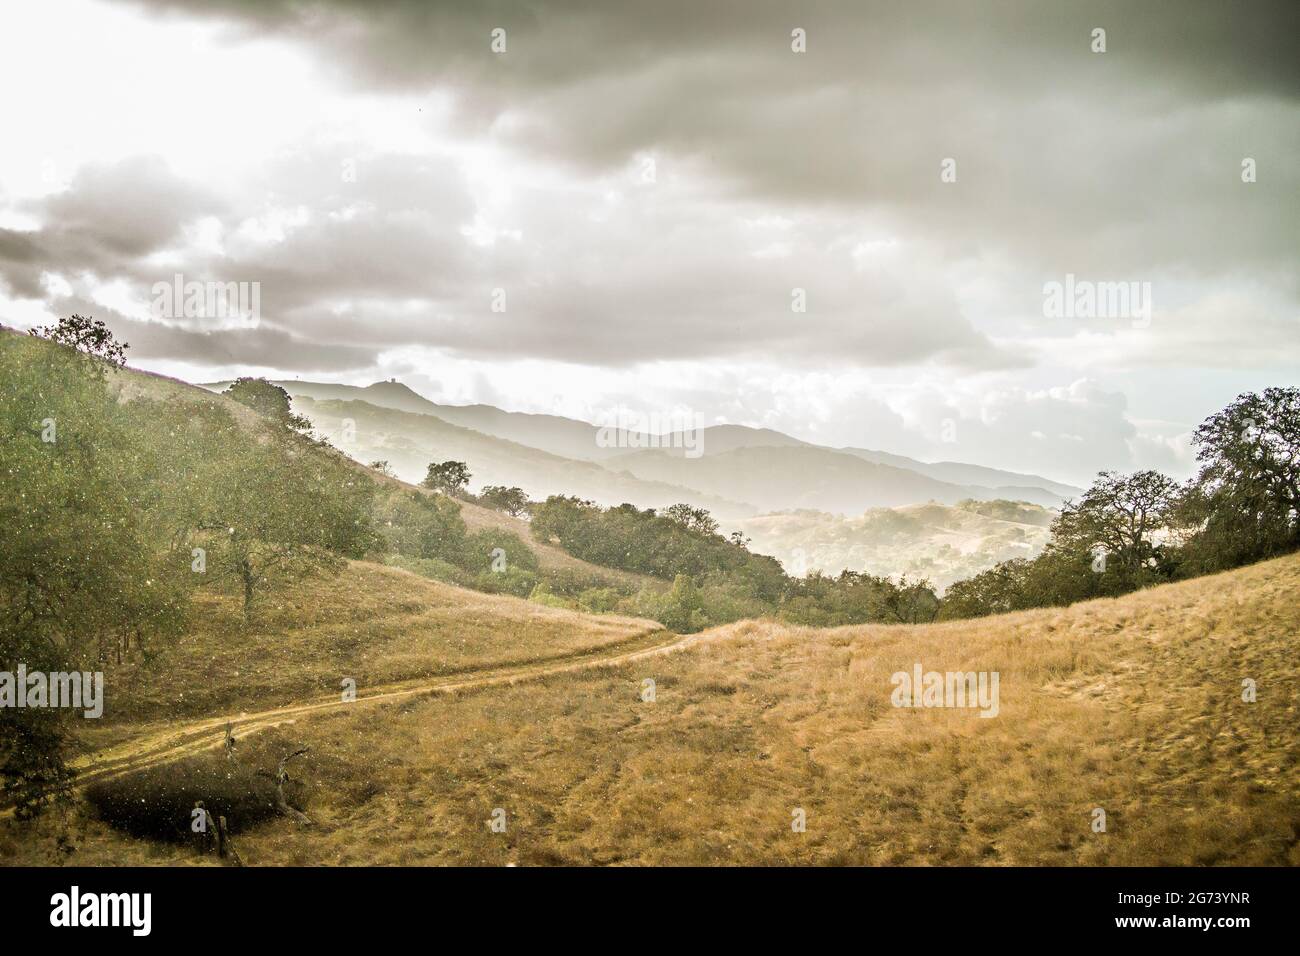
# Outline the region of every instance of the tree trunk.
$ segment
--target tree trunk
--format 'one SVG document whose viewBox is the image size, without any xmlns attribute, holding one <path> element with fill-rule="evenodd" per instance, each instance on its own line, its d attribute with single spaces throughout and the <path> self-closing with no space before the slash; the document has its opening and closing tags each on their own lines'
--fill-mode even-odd
<svg viewBox="0 0 1300 956">
<path fill-rule="evenodd" d="M 243 583 L 244 597 L 243 611 L 246 622 L 251 618 L 251 606 L 253 598 L 254 583 L 255 579 L 251 567 L 247 561 L 241 564 L 241 574 Z"/>
<path fill-rule="evenodd" d="M 289 779 L 286 769 L 287 762 L 308 752 L 310 747 L 300 749 L 284 757 L 279 763 L 275 776 L 277 787 L 277 799 L 279 811 L 283 814 L 295 818 L 299 823 L 310 826 L 312 822 L 305 814 L 288 804 L 284 794 L 284 785 Z"/>
</svg>

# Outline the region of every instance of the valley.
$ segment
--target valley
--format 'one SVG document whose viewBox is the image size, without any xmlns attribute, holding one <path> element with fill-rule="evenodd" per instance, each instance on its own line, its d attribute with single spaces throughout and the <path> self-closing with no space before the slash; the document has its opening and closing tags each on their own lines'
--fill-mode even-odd
<svg viewBox="0 0 1300 956">
<path fill-rule="evenodd" d="M 125 751 L 148 752 L 151 739 L 189 740 L 171 754 L 218 751 L 225 719 L 234 719 L 238 760 L 265 763 L 292 749 L 311 747 L 300 768 L 311 827 L 283 819 L 234 837 L 247 864 L 629 864 L 1298 865 L 1300 853 L 1293 822 L 1300 813 L 1300 757 L 1291 730 L 1300 711 L 1300 662 L 1291 650 L 1300 615 L 1292 598 L 1300 587 L 1300 559 L 1284 558 L 1221 575 L 1072 607 L 924 627 L 854 627 L 817 631 L 752 620 L 581 668 L 566 663 L 477 681 L 467 673 L 433 695 L 429 684 L 371 702 L 241 716 L 213 702 L 207 716 L 149 731 L 147 723 L 86 761 L 91 768 Z M 996 672 L 1001 675 L 1001 713 L 990 721 L 969 710 L 895 708 L 889 676 L 919 662 L 927 669 Z M 215 864 L 186 848 L 126 838 L 89 816 L 75 823 L 78 861 L 93 864 Z M 0 824 L 0 850 L 10 862 L 40 862 L 53 852 L 54 820 L 19 841 L 13 823 Z M 1258 680 L 1259 700 L 1242 702 L 1242 676 Z M 1104 834 L 1090 828 L 1095 807 L 1107 813 Z M 791 814 L 805 810 L 806 832 L 791 832 Z M 498 807 L 506 813 L 503 834 L 487 826 Z M 654 680 L 654 701 L 643 699 L 646 679 Z"/>
<path fill-rule="evenodd" d="M 743 428 L 722 431 L 734 447 L 692 460 L 672 449 L 572 460 L 441 420 L 350 398 L 293 399 L 272 384 L 250 378 L 219 394 L 7 333 L 0 336 L 0 363 L 16 387 L 6 406 L 28 529 L 50 574 L 93 583 L 67 588 L 56 611 L 33 616 L 53 641 L 77 647 L 79 621 L 96 637 L 78 652 L 106 674 L 103 717 L 67 723 L 55 785 L 28 782 L 0 820 L 0 856 L 6 864 L 277 865 L 1297 865 L 1300 779 L 1296 741 L 1300 560 L 1287 540 L 1260 539 L 1260 560 L 1241 561 L 1210 523 L 1189 538 L 1154 533 L 1178 518 L 1176 485 L 1158 474 L 1108 475 L 1059 510 L 1031 502 L 965 497 L 868 509 L 856 518 L 808 508 L 747 516 L 708 491 L 658 507 L 608 506 L 558 490 L 516 517 L 463 487 L 408 483 L 390 472 L 451 450 L 493 480 L 509 480 L 517 462 L 606 490 L 678 496 L 677 468 L 706 466 L 689 480 L 771 505 L 790 449 L 852 462 L 847 473 L 934 488 L 902 467 L 812 446 L 748 446 Z M 1110 566 L 1096 563 L 1083 538 L 1127 526 L 1129 504 L 1165 508 Z M 219 855 L 198 851 L 182 825 L 197 798 L 229 820 Z M 45 407 L 44 379 L 59 380 L 60 443 L 23 427 L 24 407 Z M 1273 389 L 1251 415 L 1290 427 L 1294 395 Z M 87 555 L 81 521 L 96 529 Z M 385 452 L 390 468 L 365 463 Z"/>
<path fill-rule="evenodd" d="M 602 444 L 599 426 L 561 417 L 507 412 L 486 405 L 458 406 L 431 402 L 395 380 L 362 387 L 288 380 L 275 383 L 295 397 L 295 409 L 312 421 L 318 432 L 359 462 L 384 460 L 407 482 L 417 482 L 433 456 L 466 461 L 473 475 L 471 486 L 519 486 L 536 501 L 553 494 L 574 494 L 610 507 L 627 502 L 642 508 L 662 508 L 680 502 L 707 509 L 727 527 L 751 537 L 759 551 L 776 556 L 791 573 L 861 571 L 888 576 L 928 576 L 939 588 L 1012 557 L 1035 557 L 1045 540 L 1039 518 L 1081 490 L 1040 477 L 951 462 L 928 464 L 902 456 L 854 448 L 826 449 L 771 430 L 729 425 L 705 427 L 696 435 L 641 435 L 639 451 Z M 1020 530 L 989 520 L 983 528 L 965 501 L 1023 502 L 1036 507 L 1034 523 Z M 916 520 L 927 504 L 959 509 L 940 521 Z M 908 526 L 905 542 L 889 526 Z M 230 384 L 218 381 L 203 387 L 218 390 Z"/>
</svg>

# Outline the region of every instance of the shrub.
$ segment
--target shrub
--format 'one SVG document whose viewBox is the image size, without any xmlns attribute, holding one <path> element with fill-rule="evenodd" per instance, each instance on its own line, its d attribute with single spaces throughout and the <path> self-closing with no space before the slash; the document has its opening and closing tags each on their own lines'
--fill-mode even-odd
<svg viewBox="0 0 1300 956">
<path fill-rule="evenodd" d="M 200 800 L 214 818 L 225 815 L 229 832 L 238 832 L 277 815 L 277 789 L 273 779 L 247 766 L 227 760 L 224 756 L 212 755 L 157 766 L 120 777 L 90 784 L 85 791 L 86 798 L 104 822 L 133 836 L 178 842 L 192 839 L 191 823 L 194 807 Z"/>
<path fill-rule="evenodd" d="M 641 590 L 636 599 L 636 607 L 641 615 L 657 621 L 670 630 L 679 633 L 692 633 L 703 629 L 711 623 L 702 608 L 700 592 L 690 577 L 680 573 L 675 579 L 672 587 L 666 592 L 653 591 L 648 588 Z"/>
<path fill-rule="evenodd" d="M 508 567 L 503 571 L 482 571 L 474 578 L 473 587 L 486 593 L 513 595 L 519 597 L 528 597 L 538 584 L 538 576 L 533 572 L 513 567 Z"/>
<path fill-rule="evenodd" d="M 474 577 L 455 565 L 437 558 L 414 558 L 396 554 L 389 554 L 384 557 L 384 564 L 403 569 L 427 578 L 468 588 L 474 587 Z"/>
<path fill-rule="evenodd" d="M 502 573 L 495 570 L 494 562 L 498 568 L 504 562 L 505 572 L 518 570 L 536 574 L 539 569 L 538 557 L 532 550 L 517 534 L 505 529 L 487 528 L 471 533 L 466 537 L 458 563 L 462 567 L 477 574 L 485 572 Z"/>
<path fill-rule="evenodd" d="M 637 592 L 637 586 L 608 575 L 593 572 L 583 568 L 569 567 L 553 567 L 545 570 L 544 579 L 551 592 L 569 597 L 577 597 L 586 591 L 594 589 L 610 589 L 622 596 L 629 596 Z"/>
<path fill-rule="evenodd" d="M 51 801 L 67 798 L 72 774 L 64 761 L 65 729 L 57 714 L 48 710 L 18 710 L 6 708 L 0 710 L 0 793 L 14 805 L 16 819 L 23 820 L 37 816 Z"/>
<path fill-rule="evenodd" d="M 554 594 L 545 582 L 539 582 L 532 590 L 528 597 L 530 601 L 554 608 L 569 609 L 574 609 L 575 601 Z"/>
<path fill-rule="evenodd" d="M 459 504 L 444 495 L 427 495 L 398 489 L 390 492 L 376 503 L 375 522 L 386 550 L 411 558 L 434 559 L 457 562 L 465 547 L 466 531 Z"/>
<path fill-rule="evenodd" d="M 622 596 L 616 589 L 607 588 L 589 588 L 581 592 L 578 597 L 578 606 L 583 610 L 594 613 L 609 613 L 615 610 L 619 603 Z"/>
</svg>

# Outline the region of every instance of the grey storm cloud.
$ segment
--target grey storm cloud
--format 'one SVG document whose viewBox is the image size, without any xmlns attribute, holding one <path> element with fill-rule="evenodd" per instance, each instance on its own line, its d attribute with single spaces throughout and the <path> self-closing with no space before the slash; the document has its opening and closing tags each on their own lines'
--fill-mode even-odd
<svg viewBox="0 0 1300 956">
<path fill-rule="evenodd" d="M 226 19 L 235 30 L 278 33 L 329 51 L 348 85 L 422 91 L 435 87 L 452 90 L 461 122 L 578 167 L 613 168 L 644 150 L 717 170 L 717 190 L 776 203 L 865 207 L 913 231 L 1007 249 L 1044 272 L 1142 272 L 1187 266 L 1218 274 L 1288 265 L 1300 237 L 1294 205 L 1300 182 L 1292 157 L 1300 150 L 1300 63 L 1292 44 L 1300 29 L 1300 6 L 1286 1 L 1239 6 L 1195 0 L 1135 3 L 788 2 L 699 3 L 680 0 L 644 5 L 583 2 L 368 3 L 361 0 L 258 3 L 161 0 L 152 7 Z M 1243 156 L 1255 157 L 1262 170 L 1254 191 L 1244 195 L 1237 174 Z M 937 189 L 938 163 L 949 156 L 957 160 L 960 180 L 949 189 Z M 792 56 L 789 33 L 796 26 L 808 30 L 808 54 Z M 488 34 L 497 26 L 507 30 L 507 54 L 492 54 Z M 1107 30 L 1108 52 L 1094 55 L 1088 44 L 1094 27 Z"/>
<path fill-rule="evenodd" d="M 645 153 L 656 158 L 662 184 L 606 218 L 593 197 L 518 189 L 510 213 L 522 236 L 478 247 L 464 236 L 478 206 L 457 162 L 420 155 L 370 155 L 366 143 L 316 142 L 266 160 L 256 180 L 221 202 L 147 158 L 86 171 L 38 211 L 46 227 L 33 234 L 0 231 L 0 270 L 12 291 L 31 296 L 45 270 L 125 276 L 144 287 L 167 276 L 149 259 L 200 214 L 220 219 L 228 237 L 221 255 L 190 249 L 184 272 L 199 278 L 261 282 L 267 329 L 368 354 L 375 347 L 427 344 L 474 357 L 536 357 L 608 365 L 677 358 L 776 357 L 791 364 L 905 365 L 935 360 L 971 370 L 1010 369 L 1033 361 L 1019 340 L 1074 334 L 1073 328 L 1038 317 L 1043 282 L 1071 272 L 1100 279 L 1178 280 L 1267 287 L 1273 297 L 1266 314 L 1250 295 L 1233 300 L 1263 353 L 1292 333 L 1282 319 L 1297 300 L 1300 60 L 1292 55 L 1300 10 L 1294 3 L 1098 2 L 1080 4 L 925 2 L 465 2 L 121 0 L 141 10 L 220 23 L 229 44 L 270 35 L 303 45 L 338 88 L 410 95 L 449 93 L 456 129 L 582 177 L 613 174 Z M 999 275 L 1001 339 L 972 319 L 950 273 L 959 266 Z M 308 211 L 276 244 L 241 243 L 237 228 L 270 206 Z M 903 251 L 883 265 L 856 259 L 844 236 L 900 236 Z M 741 220 L 765 215 L 794 223 L 771 258 Z M 1160 362 L 1216 351 L 1212 324 L 1204 336 L 1161 340 Z M 1259 181 L 1244 189 L 1237 172 L 1245 155 L 1259 162 Z M 957 159 L 958 182 L 939 182 L 940 161 Z M 351 155 L 358 165 L 354 183 L 340 180 L 338 163 Z M 806 29 L 808 53 L 791 53 L 790 30 Z M 490 31 L 506 29 L 507 53 L 490 52 Z M 492 289 L 507 290 L 508 311 L 490 311 Z M 794 287 L 807 289 L 807 312 L 789 309 Z M 1095 27 L 1107 30 L 1107 53 L 1089 50 Z"/>
<path fill-rule="evenodd" d="M 1109 0 L 1059 5 L 1017 0 L 974 4 L 958 0 L 812 0 L 725 0 L 704 4 L 688 0 L 662 0 L 653 4 L 610 3 L 599 0 L 397 0 L 260 0 L 123 0 L 146 7 L 224 19 L 251 35 L 273 32 L 323 45 L 345 57 L 350 77 L 359 74 L 374 85 L 416 87 L 443 80 L 477 80 L 504 87 L 554 88 L 632 74 L 671 60 L 712 59 L 719 73 L 731 62 L 747 62 L 755 70 L 765 64 L 774 38 L 784 50 L 792 27 L 803 27 L 831 64 L 800 81 L 789 72 L 772 78 L 771 85 L 817 86 L 835 68 L 848 77 L 903 82 L 926 75 L 939 80 L 976 77 L 1011 89 L 1025 86 L 1024 66 L 1057 68 L 1032 77 L 1036 85 L 1051 84 L 1089 51 L 1078 34 L 1103 25 L 1115 34 L 1115 47 L 1135 71 L 1202 93 L 1218 95 L 1269 93 L 1294 98 L 1300 73 L 1292 44 L 1300 14 L 1288 0 L 1255 3 L 1245 7 L 1206 0 Z M 489 30 L 505 27 L 511 42 L 509 68 L 503 71 L 486 50 Z"/>
<path fill-rule="evenodd" d="M 138 156 L 112 163 L 90 163 L 80 169 L 66 190 L 23 206 L 23 210 L 37 214 L 45 225 L 34 233 L 0 229 L 0 274 L 18 294 L 28 297 L 40 296 L 40 274 L 46 271 L 68 273 L 84 271 L 130 275 L 134 263 L 179 238 L 183 225 L 201 215 L 220 212 L 223 206 L 202 187 L 179 178 L 158 157 Z"/>
<path fill-rule="evenodd" d="M 295 336 L 281 329 L 266 327 L 207 330 L 193 330 L 162 323 L 138 320 L 77 297 L 56 298 L 51 304 L 61 315 L 81 314 L 105 321 L 120 341 L 128 343 L 132 360 L 165 359 L 187 361 L 200 365 L 272 368 L 288 371 L 337 372 L 372 366 L 377 358 L 376 350 L 363 347 L 316 342 Z"/>
<path fill-rule="evenodd" d="M 77 236 L 84 242 L 108 255 L 130 258 L 146 255 L 175 239 L 186 222 L 203 213 L 216 211 L 219 207 L 202 189 L 175 176 L 161 159 L 147 155 L 128 158 L 112 164 L 92 164 L 81 169 L 66 192 L 55 194 L 42 204 L 40 212 L 66 234 Z"/>
</svg>

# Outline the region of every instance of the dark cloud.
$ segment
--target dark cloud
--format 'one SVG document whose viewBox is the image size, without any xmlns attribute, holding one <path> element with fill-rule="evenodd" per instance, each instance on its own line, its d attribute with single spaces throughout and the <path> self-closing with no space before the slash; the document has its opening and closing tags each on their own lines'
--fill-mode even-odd
<svg viewBox="0 0 1300 956">
<path fill-rule="evenodd" d="M 1131 73 L 1208 96 L 1273 95 L 1294 100 L 1300 93 L 1300 67 L 1294 55 L 1294 38 L 1300 30 L 1300 10 L 1288 0 L 1252 3 L 1248 8 L 1209 0 L 1112 0 L 1059 4 L 1022 0 L 974 4 L 958 0 L 845 0 L 801 3 L 784 0 L 662 0 L 653 4 L 606 3 L 599 0 L 492 0 L 376 2 L 369 0 L 125 0 L 144 7 L 224 20 L 250 34 L 276 33 L 328 48 L 343 58 L 350 81 L 418 89 L 447 82 L 542 91 L 632 74 L 698 59 L 715 63 L 716 90 L 727 91 L 729 66 L 748 61 L 751 66 L 775 63 L 772 52 L 787 52 L 791 27 L 805 27 L 817 56 L 772 77 L 769 86 L 815 88 L 833 80 L 903 82 L 923 77 L 1005 89 L 1052 85 L 1088 60 L 1087 31 L 1099 25 L 1111 32 L 1112 50 Z M 490 30 L 506 28 L 510 44 L 507 57 L 496 58 L 487 48 Z"/>
<path fill-rule="evenodd" d="M 203 187 L 178 178 L 160 158 L 145 155 L 105 164 L 91 162 L 80 169 L 66 190 L 20 207 L 43 224 L 34 232 L 0 231 L 0 275 L 16 295 L 29 298 L 41 297 L 40 275 L 45 272 L 71 274 L 87 271 L 108 277 L 119 275 L 130 277 L 141 259 L 179 239 L 183 225 L 203 215 L 221 213 L 224 207 Z"/>
<path fill-rule="evenodd" d="M 462 124 L 578 168 L 611 169 L 644 151 L 715 172 L 719 193 L 780 204 L 863 208 L 908 228 L 1014 254 L 1049 271 L 1153 271 L 1195 264 L 1210 274 L 1288 261 L 1300 237 L 1294 210 L 1300 183 L 1292 158 L 1300 148 L 1300 57 L 1294 56 L 1300 6 L 1290 1 L 1239 6 L 1196 0 L 1073 3 L 859 2 L 667 2 L 638 5 L 586 2 L 369 3 L 358 0 L 259 3 L 158 0 L 147 8 L 221 19 L 240 31 L 285 35 L 326 53 L 344 86 L 451 92 Z M 1252 193 L 1243 192 L 1237 173 L 1242 157 L 1255 156 L 1263 171 Z M 937 167 L 945 156 L 958 159 L 959 183 L 942 188 Z M 792 55 L 789 34 L 795 25 L 808 31 L 808 54 Z M 507 54 L 490 52 L 489 33 L 496 26 L 507 29 Z M 1107 53 L 1090 52 L 1092 28 L 1107 30 Z"/>
<path fill-rule="evenodd" d="M 183 224 L 204 213 L 216 211 L 219 207 L 202 189 L 175 176 L 162 159 L 146 155 L 127 158 L 116 163 L 88 165 L 79 170 L 69 189 L 53 196 L 41 204 L 40 211 L 59 231 L 109 255 L 128 259 L 142 256 L 163 247 L 178 235 Z"/>
<path fill-rule="evenodd" d="M 201 366 L 269 368 L 295 372 L 342 372 L 373 367 L 378 355 L 375 349 L 310 341 L 273 327 L 265 327 L 194 331 L 163 323 L 137 320 L 112 311 L 99 304 L 78 298 L 64 298 L 51 301 L 51 308 L 59 315 L 81 314 L 105 321 L 119 340 L 129 344 L 129 358 L 132 363 L 157 359 L 190 363 Z"/>
<path fill-rule="evenodd" d="M 40 273 L 46 258 L 46 251 L 38 236 L 25 232 L 0 229 L 0 278 L 15 297 L 31 299 L 42 298 L 43 292 L 40 282 Z"/>
<path fill-rule="evenodd" d="M 506 219 L 513 233 L 480 245 L 466 237 L 483 208 L 466 176 L 472 160 L 375 152 L 363 136 L 321 139 L 269 157 L 233 197 L 178 179 L 155 158 L 86 166 L 67 190 L 29 209 L 44 225 L 35 233 L 0 232 L 0 274 L 16 296 L 42 298 L 41 273 L 126 279 L 141 291 L 181 270 L 190 279 L 261 283 L 263 327 L 216 333 L 224 358 L 255 341 L 261 364 L 300 369 L 298 342 L 336 343 L 319 360 L 368 362 L 375 349 L 419 344 L 479 358 L 533 357 L 616 366 L 666 359 L 765 360 L 798 366 L 912 366 L 934 361 L 977 371 L 1023 367 L 1031 358 L 1016 338 L 1070 337 L 1078 328 L 1039 321 L 1042 283 L 1070 272 L 1098 280 L 1153 280 L 1159 303 L 1173 282 L 1266 287 L 1273 299 L 1231 298 L 1241 324 L 1262 331 L 1254 350 L 1266 354 L 1289 330 L 1276 319 L 1297 296 L 1293 257 L 1299 244 L 1300 60 L 1292 55 L 1300 11 L 1296 3 L 1120 2 L 1072 3 L 858 2 L 428 2 L 122 0 L 151 13 L 222 23 L 232 44 L 271 35 L 303 44 L 343 91 L 450 95 L 457 130 L 572 178 L 558 189 L 516 186 Z M 655 157 L 660 183 L 608 203 L 578 187 L 586 176 L 612 177 L 643 153 Z M 1173 335 L 1156 346 L 1164 364 L 1217 352 L 1212 316 L 1182 343 Z M 959 273 L 997 276 L 998 314 L 978 322 L 957 280 Z M 175 269 L 161 257 L 200 216 L 221 223 L 221 249 L 190 245 Z M 151 348 L 190 354 L 206 334 L 200 326 L 161 327 Z M 853 242 L 897 237 L 901 251 L 881 260 L 855 256 Z M 1259 182 L 1246 187 L 1237 175 L 1243 155 L 1258 159 Z M 790 53 L 791 28 L 808 30 L 808 54 Z M 939 162 L 956 158 L 958 182 L 940 183 Z M 491 53 L 489 32 L 506 28 L 508 53 Z M 1107 30 L 1107 53 L 1089 51 L 1093 27 Z M 794 287 L 807 290 L 807 312 L 790 310 Z M 492 289 L 506 290 L 508 310 L 491 311 Z M 769 232 L 746 223 L 766 217 L 789 223 Z"/>
</svg>

